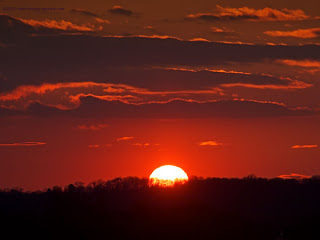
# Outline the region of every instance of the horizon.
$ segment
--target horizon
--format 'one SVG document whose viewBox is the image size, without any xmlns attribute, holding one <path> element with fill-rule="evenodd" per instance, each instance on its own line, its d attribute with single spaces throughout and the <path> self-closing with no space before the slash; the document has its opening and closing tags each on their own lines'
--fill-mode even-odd
<svg viewBox="0 0 320 240">
<path fill-rule="evenodd" d="M 189 176 L 189 178 L 186 182 L 182 183 L 176 183 L 172 186 L 168 186 L 164 187 L 155 185 L 156 186 L 151 186 L 147 184 L 150 188 L 154 187 L 169 188 L 175 187 L 175 185 L 183 185 L 191 181 L 197 181 L 218 180 L 216 179 L 223 180 L 245 180 L 243 181 L 252 180 L 282 180 L 287 181 L 294 180 L 292 181 L 302 182 L 310 180 L 312 181 L 314 180 L 318 181 L 320 179 L 320 175 L 316 175 L 308 176 L 292 173 L 294 174 L 275 176 L 277 177 L 268 177 L 270 178 L 258 176 L 251 174 L 241 177 L 211 177 L 193 176 Z M 124 181 L 132 179 L 145 180 L 150 182 L 150 177 L 125 176 L 127 177 L 118 177 L 110 179 L 98 179 L 87 182 L 76 181 L 64 184 L 58 185 L 47 186 L 42 188 L 27 189 L 17 186 L 14 187 L 0 188 L 0 192 L 20 191 L 25 193 L 44 192 L 52 189 L 58 187 L 63 190 L 67 189 L 71 185 L 80 185 L 84 187 L 88 187 L 94 184 L 100 184 L 113 182 L 116 180 L 120 180 Z"/>
</svg>

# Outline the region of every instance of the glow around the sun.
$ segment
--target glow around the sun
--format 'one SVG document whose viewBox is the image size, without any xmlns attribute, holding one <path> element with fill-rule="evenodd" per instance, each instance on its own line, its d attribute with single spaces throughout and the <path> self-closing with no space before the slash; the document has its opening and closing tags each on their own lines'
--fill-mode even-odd
<svg viewBox="0 0 320 240">
<path fill-rule="evenodd" d="M 149 186 L 154 186 L 169 187 L 173 186 L 177 183 L 184 183 L 188 181 L 188 177 L 186 173 L 180 168 L 172 165 L 165 165 L 158 168 L 153 171 L 149 178 Z"/>
</svg>

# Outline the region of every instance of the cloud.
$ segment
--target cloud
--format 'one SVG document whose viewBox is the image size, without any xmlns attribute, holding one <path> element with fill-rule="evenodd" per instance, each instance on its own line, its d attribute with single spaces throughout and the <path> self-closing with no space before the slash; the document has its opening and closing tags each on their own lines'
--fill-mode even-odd
<svg viewBox="0 0 320 240">
<path fill-rule="evenodd" d="M 183 41 L 183 39 L 177 37 L 166 35 L 160 35 L 156 34 L 148 35 L 132 35 L 128 34 L 124 36 L 116 36 L 112 35 L 108 36 L 105 37 L 118 38 L 135 38 L 152 39 L 173 39 L 181 41 Z"/>
<path fill-rule="evenodd" d="M 218 33 L 222 33 L 226 32 L 226 30 L 221 28 L 213 27 L 211 27 L 211 32 Z"/>
<path fill-rule="evenodd" d="M 101 23 L 105 23 L 110 24 L 110 22 L 108 20 L 104 19 L 100 16 L 99 15 L 84 9 L 74 9 L 70 10 L 71 12 L 79 14 L 90 17 L 93 17 L 97 22 Z"/>
<path fill-rule="evenodd" d="M 296 21 L 307 20 L 311 18 L 310 16 L 306 15 L 303 11 L 299 9 L 295 10 L 285 9 L 280 10 L 274 9 L 268 7 L 261 9 L 257 9 L 245 7 L 237 8 L 227 8 L 217 5 L 214 13 L 203 13 L 189 14 L 184 18 L 191 20 L 200 20 L 209 22 L 216 21 L 222 21 L 235 20 L 258 21 Z"/>
<path fill-rule="evenodd" d="M 200 42 L 198 41 L 202 42 L 200 41 L 205 42 L 210 42 L 210 41 L 204 38 L 193 38 L 188 41 Z"/>
<path fill-rule="evenodd" d="M 103 129 L 109 126 L 106 124 L 93 124 L 89 125 L 81 124 L 83 125 L 79 125 L 78 124 L 77 129 L 84 130 L 90 130 L 95 131 Z"/>
<path fill-rule="evenodd" d="M 100 16 L 94 13 L 84 9 L 71 9 L 70 11 L 74 13 L 78 13 L 86 16 L 95 17 L 100 17 Z"/>
<path fill-rule="evenodd" d="M 244 87 L 279 90 L 308 88 L 312 85 L 294 79 L 282 78 L 274 76 L 222 70 L 224 63 L 229 70 L 232 63 L 245 63 L 260 62 L 266 59 L 271 62 L 278 59 L 287 59 L 302 60 L 307 58 L 316 60 L 320 59 L 320 46 L 313 45 L 297 46 L 272 46 L 229 44 L 198 41 L 194 42 L 171 39 L 153 39 L 137 37 L 127 38 L 101 37 L 79 35 L 75 36 L 63 35 L 56 36 L 51 35 L 44 37 L 29 37 L 27 45 L 21 43 L 18 37 L 13 47 L 1 49 L 6 58 L 0 59 L 0 63 L 7 79 L 0 82 L 0 106 L 7 108 L 25 110 L 27 115 L 31 111 L 37 112 L 36 108 L 47 108 L 48 114 L 53 111 L 50 107 L 66 110 L 81 108 L 76 111 L 57 112 L 57 114 L 85 114 L 80 106 L 87 96 L 106 101 L 118 101 L 121 106 L 126 103 L 130 103 L 132 108 L 134 103 L 167 103 L 171 108 L 174 104 L 167 102 L 175 99 L 199 101 L 200 106 L 205 106 L 206 101 L 221 100 L 234 100 L 231 91 L 244 91 L 240 89 L 229 89 L 233 87 Z M 301 113 L 304 111 L 288 109 L 290 113 Z M 122 115 L 114 110 L 114 115 Z M 312 114 L 312 111 L 303 110 L 307 113 Z M 148 109 L 142 106 L 137 109 Z M 217 106 L 222 103 L 210 104 Z M 266 101 L 269 96 L 263 96 Z M 232 103 L 227 103 L 226 109 Z M 23 46 L 24 52 L 19 51 Z M 50 56 L 44 60 L 43 56 Z M 1 31 L 0 38 L 4 36 Z"/>
<path fill-rule="evenodd" d="M 106 100 L 125 100 L 129 102 L 148 102 L 152 100 L 164 100 L 182 96 L 196 99 L 207 98 L 210 96 L 216 98 L 224 94 L 222 88 L 241 87 L 263 89 L 301 89 L 313 86 L 295 79 L 274 77 L 270 75 L 254 74 L 240 72 L 208 69 L 200 70 L 173 68 L 144 68 L 142 69 L 115 70 L 113 69 L 107 70 L 109 83 L 85 82 L 45 83 L 39 86 L 35 85 L 26 85 L 20 86 L 11 91 L 0 93 L 0 104 L 8 107 L 20 109 L 25 108 L 32 102 L 37 102 L 48 105 L 57 106 L 62 109 L 68 109 L 77 107 L 80 103 L 79 98 L 86 96 L 92 96 L 99 97 Z M 105 77 L 100 80 L 104 81 Z"/>
<path fill-rule="evenodd" d="M 121 137 L 116 139 L 117 142 L 130 140 L 135 138 L 133 137 L 129 136 L 131 137 Z"/>
<path fill-rule="evenodd" d="M 76 107 L 80 104 L 80 97 L 92 95 L 107 100 L 117 100 L 130 98 L 134 98 L 136 97 L 125 94 L 131 91 L 138 91 L 138 89 L 126 85 L 120 84 L 95 83 L 93 82 L 70 82 L 68 83 L 60 83 L 52 84 L 46 83 L 39 86 L 21 86 L 10 92 L 2 94 L 0 92 L 0 103 L 15 108 L 25 108 L 32 102 L 36 102 L 43 103 L 50 106 L 54 106 L 61 109 L 68 109 Z M 16 106 L 11 105 L 10 103 L 14 103 Z M 47 98 L 50 94 L 51 98 Z M 122 93 L 122 95 L 118 94 Z"/>
<path fill-rule="evenodd" d="M 219 86 L 224 87 L 244 87 L 248 88 L 265 89 L 304 89 L 312 86 L 312 84 L 308 84 L 297 80 L 291 80 L 293 81 L 289 84 L 285 86 L 286 85 L 276 85 L 270 84 L 258 85 L 250 83 L 230 83 L 222 84 Z"/>
<path fill-rule="evenodd" d="M 276 60 L 276 63 L 279 63 L 291 66 L 296 66 L 308 68 L 320 68 L 320 61 L 317 61 L 308 59 L 302 60 L 284 59 L 279 59 L 281 60 Z"/>
<path fill-rule="evenodd" d="M 91 96 L 80 98 L 81 104 L 76 108 L 68 110 L 63 110 L 48 106 L 44 106 L 38 103 L 31 104 L 27 110 L 19 112 L 22 115 L 28 115 L 48 117 L 57 116 L 65 116 L 93 118 L 167 118 L 192 118 L 231 117 L 235 118 L 260 117 L 301 116 L 309 116 L 319 114 L 313 110 L 302 108 L 289 108 L 283 104 L 268 102 L 248 100 L 229 100 L 205 101 L 201 102 L 192 100 L 174 99 L 168 101 L 152 102 L 139 104 L 129 103 L 118 101 L 110 101 L 97 98 Z"/>
<path fill-rule="evenodd" d="M 67 21 L 63 20 L 59 21 L 53 20 L 45 20 L 41 21 L 30 19 L 14 18 L 8 15 L 0 14 L 0 40 L 10 43 L 18 41 L 20 42 L 27 37 L 33 37 L 41 35 L 51 35 L 51 36 L 59 34 L 90 33 L 101 29 L 101 27 L 93 24 L 86 24 L 78 25 L 74 23 Z"/>
<path fill-rule="evenodd" d="M 108 147 L 112 147 L 112 144 L 105 144 L 99 145 L 101 144 L 91 144 L 87 146 L 90 148 L 95 148 Z"/>
<path fill-rule="evenodd" d="M 77 25 L 73 23 L 66 21 L 62 20 L 60 21 L 52 20 L 48 20 L 40 21 L 29 19 L 19 19 L 26 24 L 27 24 L 36 28 L 40 27 L 50 29 L 54 29 L 66 31 L 72 31 L 87 32 L 91 32 L 95 31 L 95 29 L 87 25 Z"/>
<path fill-rule="evenodd" d="M 93 145 L 88 145 L 89 148 L 98 148 L 102 145 L 95 144 L 91 144 Z"/>
<path fill-rule="evenodd" d="M 12 90 L 21 85 L 38 85 L 43 84 L 44 80 L 48 83 L 83 81 L 87 81 L 121 83 L 152 90 L 175 89 L 181 88 L 185 90 L 186 86 L 196 86 L 198 82 L 202 88 L 205 81 L 212 85 L 218 85 L 219 78 L 234 78 L 222 83 L 254 83 L 260 85 L 258 78 L 267 79 L 267 77 L 256 74 L 249 76 L 230 74 L 215 74 L 203 71 L 185 73 L 178 71 L 150 70 L 147 66 L 158 67 L 182 67 L 192 69 L 201 69 L 205 68 L 220 69 L 222 64 L 228 66 L 232 63 L 244 63 L 261 62 L 267 59 L 272 60 L 289 58 L 299 60 L 308 58 L 320 61 L 320 46 L 315 45 L 293 46 L 277 46 L 233 44 L 199 41 L 183 41 L 175 39 L 167 39 L 132 37 L 124 37 L 120 38 L 77 35 L 78 36 L 54 36 L 50 35 L 42 38 L 36 36 L 30 37 L 28 45 L 23 45 L 23 54 L 19 49 L 22 45 L 20 38 L 15 39 L 17 47 L 0 49 L 7 59 L 0 59 L 0 63 L 6 74 L 8 81 L 0 81 L 0 92 Z M 276 82 L 286 85 L 291 81 L 273 79 L 269 77 L 270 82 Z M 0 23 L 0 39 L 8 36 Z M 17 35 L 19 31 L 13 28 L 12 31 Z M 51 56 L 44 61 L 42 56 Z M 188 84 L 182 84 L 185 77 Z M 191 83 L 191 78 L 198 79 Z M 16 69 L 23 69 L 23 71 L 16 71 Z M 267 83 L 263 79 L 261 83 Z M 172 80 L 176 83 L 171 84 Z"/>
<path fill-rule="evenodd" d="M 131 16 L 133 15 L 133 11 L 132 11 L 128 9 L 126 9 L 121 6 L 113 6 L 112 8 L 107 11 L 110 12 L 110 13 L 120 15 Z"/>
<path fill-rule="evenodd" d="M 144 147 L 151 146 L 151 144 L 149 143 L 134 143 L 131 145 L 135 146 Z"/>
<path fill-rule="evenodd" d="M 285 59 L 281 60 L 275 60 L 276 63 L 278 63 L 289 66 L 292 66 L 304 68 L 301 72 L 307 72 L 313 74 L 319 72 L 320 72 L 320 61 L 319 61 L 308 59 L 301 60 Z"/>
<path fill-rule="evenodd" d="M 295 145 L 290 148 L 295 149 L 301 149 L 308 148 L 306 149 L 312 148 L 316 148 L 319 146 L 315 145 Z"/>
<path fill-rule="evenodd" d="M 287 179 L 294 179 L 298 180 L 307 179 L 311 178 L 311 176 L 308 176 L 299 174 L 291 173 L 293 174 L 286 175 L 282 175 L 278 176 L 278 178 Z"/>
<path fill-rule="evenodd" d="M 216 141 L 203 141 L 205 142 L 200 142 L 199 145 L 202 146 L 221 146 L 225 144 L 221 143 L 220 143 Z"/>
<path fill-rule="evenodd" d="M 319 38 L 320 36 L 320 28 L 311 28 L 307 29 L 299 29 L 291 31 L 265 31 L 264 34 L 274 37 L 285 37 L 300 38 L 304 39 Z"/>
<path fill-rule="evenodd" d="M 232 35 L 235 34 L 233 31 L 229 30 L 228 29 L 224 27 L 220 28 L 216 27 L 211 27 L 210 29 L 212 33 L 219 34 L 228 34 Z"/>
<path fill-rule="evenodd" d="M 48 143 L 42 142 L 20 142 L 18 143 L 0 143 L 0 147 L 3 146 L 10 146 L 8 147 L 13 146 L 36 146 L 45 145 Z"/>
</svg>

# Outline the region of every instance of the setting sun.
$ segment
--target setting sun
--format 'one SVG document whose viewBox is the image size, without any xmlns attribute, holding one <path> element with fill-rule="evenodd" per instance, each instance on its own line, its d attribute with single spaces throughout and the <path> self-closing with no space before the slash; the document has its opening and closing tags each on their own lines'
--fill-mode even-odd
<svg viewBox="0 0 320 240">
<path fill-rule="evenodd" d="M 184 183 L 188 181 L 188 177 L 186 173 L 180 168 L 172 165 L 165 165 L 158 168 L 153 171 L 149 178 L 149 185 L 152 186 L 170 187 L 177 183 Z"/>
</svg>

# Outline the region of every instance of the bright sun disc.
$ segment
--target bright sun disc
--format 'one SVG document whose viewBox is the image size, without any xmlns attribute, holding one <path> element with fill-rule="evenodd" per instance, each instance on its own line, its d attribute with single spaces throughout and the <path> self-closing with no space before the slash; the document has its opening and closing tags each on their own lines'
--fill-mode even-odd
<svg viewBox="0 0 320 240">
<path fill-rule="evenodd" d="M 173 186 L 177 183 L 184 183 L 188 181 L 188 177 L 186 173 L 180 168 L 172 165 L 165 165 L 158 168 L 153 171 L 149 178 L 149 186 L 154 186 L 169 187 Z"/>
</svg>

